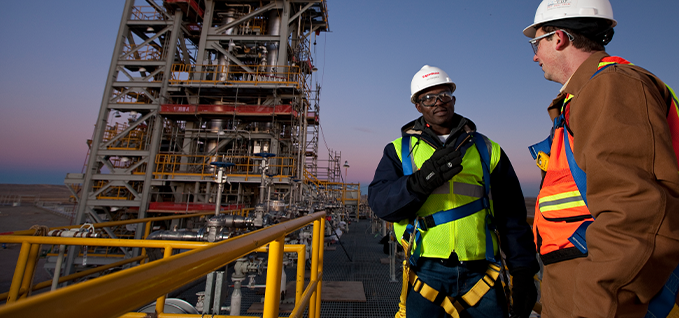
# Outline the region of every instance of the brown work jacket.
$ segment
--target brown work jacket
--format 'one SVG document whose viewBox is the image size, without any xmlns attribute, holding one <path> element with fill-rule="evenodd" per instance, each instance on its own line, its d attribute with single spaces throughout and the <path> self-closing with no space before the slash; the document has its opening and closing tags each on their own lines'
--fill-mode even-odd
<svg viewBox="0 0 679 318">
<path fill-rule="evenodd" d="M 662 81 L 649 72 L 637 66 L 619 65 L 608 67 L 593 78 L 600 60 L 609 54 L 598 52 L 591 56 L 577 69 L 564 89 L 548 108 L 552 120 L 559 115 L 566 93 L 575 95 L 570 104 L 570 117 L 568 123 L 574 139 L 574 156 L 578 166 L 586 172 L 588 209 L 596 219 L 586 232 L 589 255 L 584 259 L 579 259 L 576 273 L 562 273 L 575 278 L 575 287 L 573 317 L 643 317 L 651 298 L 660 291 L 672 271 L 679 263 L 679 171 L 666 118 L 671 94 Z"/>
</svg>

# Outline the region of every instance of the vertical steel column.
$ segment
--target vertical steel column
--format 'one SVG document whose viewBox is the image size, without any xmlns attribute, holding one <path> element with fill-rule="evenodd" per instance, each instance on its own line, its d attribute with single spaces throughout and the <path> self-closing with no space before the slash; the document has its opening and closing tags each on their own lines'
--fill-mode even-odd
<svg viewBox="0 0 679 318">
<path fill-rule="evenodd" d="M 196 63 L 199 66 L 196 66 L 196 72 L 194 76 L 202 76 L 200 72 L 202 71 L 200 65 L 204 63 L 207 37 L 211 29 L 212 21 L 212 17 L 214 10 L 214 6 L 215 4 L 213 0 L 205 0 L 205 12 L 203 18 L 203 29 L 202 27 L 196 58 Z M 196 77 L 194 80 L 198 80 Z"/>
<path fill-rule="evenodd" d="M 285 234 L 269 244 L 269 255 L 266 281 L 266 285 L 263 315 L 264 318 L 277 318 L 279 314 L 281 281 L 284 246 Z"/>
<path fill-rule="evenodd" d="M 148 149 L 147 167 L 142 192 L 141 203 L 137 218 L 142 219 L 146 217 L 146 213 L 149 204 L 151 184 L 153 179 L 153 172 L 155 169 L 155 158 L 159 151 L 161 137 L 163 130 L 163 121 L 162 117 L 159 113 L 160 107 L 166 101 L 168 88 L 172 70 L 172 64 L 174 61 L 176 51 L 178 35 L 181 31 L 183 12 L 177 10 L 173 18 L 173 27 L 168 46 L 165 52 L 165 59 L 166 63 L 163 75 L 163 81 L 159 99 L 155 111 L 155 120 L 153 128 L 151 143 Z M 144 232 L 144 223 L 139 223 L 135 232 L 135 239 L 141 239 Z M 133 258 L 139 255 L 139 248 L 134 248 Z"/>
</svg>

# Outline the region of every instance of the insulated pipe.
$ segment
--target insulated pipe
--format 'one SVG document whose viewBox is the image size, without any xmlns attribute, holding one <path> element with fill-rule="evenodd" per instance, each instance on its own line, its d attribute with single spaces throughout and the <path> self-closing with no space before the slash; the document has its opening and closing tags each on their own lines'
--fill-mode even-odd
<svg viewBox="0 0 679 318">
<path fill-rule="evenodd" d="M 201 241 L 203 236 L 203 232 L 179 231 L 175 231 L 165 230 L 163 231 L 155 231 L 148 235 L 147 240 L 167 240 L 188 241 Z"/>
<path fill-rule="evenodd" d="M 59 250 L 59 252 L 55 267 L 55 271 L 51 287 L 51 291 L 53 291 L 57 289 L 58 283 L 61 273 L 61 269 L 65 251 L 65 245 L 60 245 Z"/>
<path fill-rule="evenodd" d="M 279 49 L 279 43 L 275 42 L 268 43 L 267 51 L 268 49 L 267 63 L 270 67 L 266 70 L 274 75 L 275 71 L 272 66 L 274 66 L 277 64 Z M 278 10 L 271 10 L 270 13 L 268 23 L 269 28 L 268 31 L 269 35 L 276 36 L 280 36 L 281 20 Z"/>
<path fill-rule="evenodd" d="M 235 281 L 234 284 L 234 290 L 232 294 L 231 300 L 230 311 L 230 315 L 233 316 L 240 316 L 241 303 L 242 299 L 241 285 L 241 281 Z"/>
<path fill-rule="evenodd" d="M 224 54 L 218 53 L 218 68 L 219 76 L 218 80 L 222 82 L 227 80 L 228 69 L 230 61 Z M 227 25 L 234 21 L 235 21 L 235 9 L 230 8 L 227 12 L 223 25 Z M 230 28 L 224 31 L 224 35 L 231 35 L 235 28 Z M 232 50 L 231 42 L 227 49 L 230 53 Z"/>
</svg>

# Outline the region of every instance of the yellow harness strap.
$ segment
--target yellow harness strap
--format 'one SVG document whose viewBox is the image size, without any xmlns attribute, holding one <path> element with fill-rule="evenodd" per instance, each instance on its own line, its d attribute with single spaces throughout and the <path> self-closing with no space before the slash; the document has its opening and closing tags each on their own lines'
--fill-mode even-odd
<svg viewBox="0 0 679 318">
<path fill-rule="evenodd" d="M 426 299 L 434 303 L 440 301 L 440 305 L 446 312 L 446 313 L 454 318 L 459 318 L 459 313 L 466 308 L 463 302 L 469 307 L 476 305 L 480 300 L 494 285 L 500 273 L 500 267 L 494 264 L 490 264 L 483 278 L 478 281 L 467 293 L 460 297 L 462 301 L 453 297 L 439 295 L 439 292 L 420 280 L 416 274 L 408 269 L 407 264 L 407 260 L 404 263 L 404 285 L 400 299 L 399 310 L 395 316 L 395 318 L 405 317 L 405 304 L 407 292 L 407 287 L 405 284 L 407 274 L 409 284 L 413 286 L 413 290 Z M 443 299 L 438 300 L 441 296 Z"/>
<path fill-rule="evenodd" d="M 668 315 L 667 318 L 679 318 L 679 307 L 676 303 L 673 308 Z"/>
</svg>

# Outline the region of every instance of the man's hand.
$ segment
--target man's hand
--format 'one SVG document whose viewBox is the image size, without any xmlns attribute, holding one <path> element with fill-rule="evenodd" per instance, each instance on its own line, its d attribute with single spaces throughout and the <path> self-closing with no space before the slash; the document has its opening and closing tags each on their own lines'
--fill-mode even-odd
<svg viewBox="0 0 679 318">
<path fill-rule="evenodd" d="M 537 290 L 533 279 L 533 275 L 524 272 L 514 273 L 512 280 L 512 294 L 513 304 L 512 308 L 514 313 L 512 317 L 527 318 L 529 317 L 536 302 L 537 298 Z"/>
<path fill-rule="evenodd" d="M 407 181 L 407 186 L 410 191 L 421 197 L 425 197 L 431 194 L 434 190 L 442 185 L 459 173 L 462 169 L 461 163 L 462 159 L 461 153 L 450 147 L 437 149 L 431 157 L 423 163 L 421 168 L 417 171 L 410 175 Z M 402 158 L 402 160 L 410 160 L 410 158 Z"/>
</svg>

